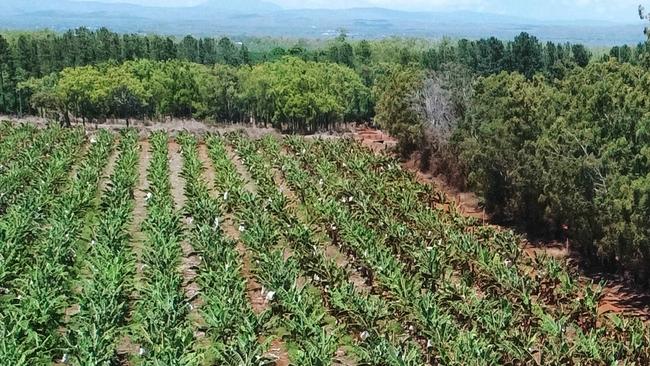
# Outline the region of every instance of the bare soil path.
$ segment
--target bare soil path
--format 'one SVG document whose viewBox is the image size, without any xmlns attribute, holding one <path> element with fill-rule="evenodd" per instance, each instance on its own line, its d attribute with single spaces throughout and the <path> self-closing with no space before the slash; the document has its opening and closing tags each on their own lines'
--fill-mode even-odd
<svg viewBox="0 0 650 366">
<path fill-rule="evenodd" d="M 135 303 L 140 297 L 140 285 L 142 281 L 143 271 L 143 265 L 142 258 L 146 243 L 146 237 L 142 229 L 142 225 L 147 216 L 146 199 L 147 192 L 149 191 L 149 182 L 147 176 L 147 172 L 151 158 L 149 141 L 143 138 L 138 144 L 139 155 L 138 166 L 138 179 L 136 188 L 134 191 L 134 202 L 133 217 L 130 225 L 131 241 L 131 248 L 135 258 L 136 269 L 133 290 L 130 296 L 129 303 L 128 323 L 132 317 L 135 307 Z M 132 364 L 131 361 L 138 353 L 140 347 L 130 336 L 124 336 L 120 341 L 118 348 L 118 353 L 123 364 L 128 365 Z"/>
<path fill-rule="evenodd" d="M 100 179 L 98 195 L 102 195 L 106 190 L 110 182 L 110 178 L 113 173 L 118 157 L 119 153 L 116 148 L 116 147 L 119 142 L 116 140 L 114 144 L 114 148 L 109 157 L 109 159 Z"/>
<path fill-rule="evenodd" d="M 196 279 L 198 275 L 197 271 L 201 263 L 202 258 L 194 249 L 187 238 L 184 238 L 180 244 L 183 255 L 179 269 L 183 278 L 183 290 L 187 299 L 190 303 L 191 309 L 189 316 L 193 323 L 195 328 L 194 335 L 196 339 L 201 339 L 205 338 L 205 323 L 199 311 L 204 302 L 200 294 L 201 290 Z M 186 202 L 185 191 L 185 181 L 181 175 L 183 165 L 182 150 L 180 145 L 174 141 L 170 141 L 168 145 L 171 188 L 171 193 L 177 210 L 183 212 Z M 191 228 L 192 224 L 192 217 L 185 217 L 184 222 L 186 229 Z"/>
<path fill-rule="evenodd" d="M 149 165 L 151 158 L 150 145 L 148 140 L 144 139 L 139 142 L 140 157 L 138 167 L 138 185 L 134 193 L 134 197 L 135 203 L 133 213 L 133 220 L 131 224 L 132 241 L 133 251 L 136 257 L 136 283 L 138 283 L 142 276 L 142 256 L 146 238 L 141 228 L 143 223 L 146 219 L 147 215 L 146 198 L 149 191 L 149 182 L 147 178 Z"/>
<path fill-rule="evenodd" d="M 252 271 L 252 257 L 240 238 L 239 223 L 235 223 L 235 216 L 229 213 L 226 217 L 223 228 L 227 236 L 238 243 L 236 248 L 242 259 L 242 274 L 246 282 L 247 294 L 253 310 L 257 315 L 271 308 L 263 291 L 263 287 L 256 279 Z M 229 144 L 225 145 L 227 156 L 233 163 L 238 173 L 244 179 L 244 189 L 252 193 L 257 192 L 257 187 L 254 183 L 249 172 L 239 157 Z M 285 344 L 281 339 L 276 338 L 271 341 L 268 356 L 275 360 L 275 366 L 286 366 L 290 365 L 289 355 Z"/>
</svg>

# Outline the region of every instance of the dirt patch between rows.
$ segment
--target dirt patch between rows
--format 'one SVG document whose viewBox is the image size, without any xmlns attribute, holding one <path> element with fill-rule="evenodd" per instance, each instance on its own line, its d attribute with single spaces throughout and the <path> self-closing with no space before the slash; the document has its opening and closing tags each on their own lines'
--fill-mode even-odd
<svg viewBox="0 0 650 366">
<path fill-rule="evenodd" d="M 192 119 L 170 118 L 165 118 L 161 120 L 130 120 L 130 127 L 138 130 L 141 138 L 147 138 L 152 132 L 159 131 L 164 131 L 174 136 L 181 132 L 189 132 L 196 135 L 217 134 L 223 135 L 232 132 L 243 130 L 250 136 L 256 138 L 262 137 L 270 134 L 280 136 L 281 134 L 275 129 L 254 124 L 230 123 L 213 123 Z M 59 123 L 46 118 L 31 116 L 18 117 L 14 116 L 0 115 L 0 121 L 9 121 L 16 124 L 30 124 L 43 128 L 49 125 L 59 125 Z M 113 119 L 102 122 L 96 123 L 87 122 L 84 129 L 87 131 L 95 131 L 103 129 L 111 131 L 118 131 L 127 128 L 126 120 L 121 119 Z M 73 121 L 72 125 L 76 127 L 84 127 L 81 121 Z"/>
<path fill-rule="evenodd" d="M 259 314 L 271 308 L 264 293 L 264 288 L 255 277 L 252 271 L 252 258 L 249 252 L 243 243 L 233 215 L 228 214 L 224 223 L 224 231 L 227 236 L 237 242 L 236 249 L 242 259 L 242 275 L 245 279 L 246 285 L 247 296 L 254 312 Z M 235 152 L 229 144 L 225 146 L 228 158 L 231 160 L 240 176 L 244 181 L 244 189 L 251 193 L 257 192 L 257 187 L 240 158 Z M 286 366 L 290 365 L 289 355 L 285 344 L 281 338 L 274 338 L 271 342 L 267 356 L 273 359 L 276 366 Z"/>
<path fill-rule="evenodd" d="M 201 290 L 197 280 L 199 267 L 202 260 L 201 256 L 196 252 L 185 235 L 180 243 L 182 254 L 179 270 L 183 279 L 182 288 L 186 298 L 190 305 L 190 312 L 188 316 L 194 323 L 194 337 L 199 340 L 205 338 L 205 333 L 202 329 L 205 324 L 199 310 L 204 305 L 204 301 L 200 295 Z M 168 145 L 171 191 L 172 196 L 176 210 L 183 212 L 186 203 L 185 188 L 185 181 L 181 174 L 183 166 L 182 147 L 175 141 L 171 140 Z M 185 217 L 184 221 L 185 233 L 192 228 L 193 222 L 192 217 Z"/>
<path fill-rule="evenodd" d="M 147 139 L 139 141 L 139 149 L 140 155 L 138 167 L 138 175 L 139 173 L 138 185 L 134 193 L 134 197 L 135 203 L 133 213 L 133 220 L 131 225 L 132 241 L 132 245 L 136 260 L 136 282 L 141 281 L 143 268 L 142 257 L 146 239 L 142 229 L 142 224 L 146 219 L 147 215 L 146 198 L 149 191 L 148 170 L 151 158 L 150 145 Z"/>
<path fill-rule="evenodd" d="M 99 194 L 103 194 L 107 189 L 109 185 L 111 176 L 114 172 L 118 157 L 119 151 L 115 147 L 110 154 L 107 164 L 102 174 L 99 184 Z M 117 146 L 117 140 L 114 146 Z"/>
<path fill-rule="evenodd" d="M 225 145 L 225 148 L 228 158 L 232 161 L 235 166 L 237 171 L 242 178 L 244 182 L 244 189 L 251 193 L 257 193 L 257 186 L 255 185 L 250 173 L 244 165 L 240 157 L 230 145 Z"/>
</svg>

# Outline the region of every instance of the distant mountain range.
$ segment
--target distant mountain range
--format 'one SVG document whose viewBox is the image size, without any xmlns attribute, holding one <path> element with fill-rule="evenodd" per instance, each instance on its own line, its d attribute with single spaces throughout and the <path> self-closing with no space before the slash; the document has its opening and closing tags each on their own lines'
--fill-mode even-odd
<svg viewBox="0 0 650 366">
<path fill-rule="evenodd" d="M 542 39 L 560 42 L 579 42 L 591 45 L 633 44 L 642 41 L 644 24 L 640 22 L 627 24 L 585 20 L 548 22 L 530 19 L 476 12 L 408 12 L 377 8 L 358 8 L 342 10 L 311 9 L 299 10 L 286 10 L 272 3 L 258 0 L 210 0 L 197 6 L 172 8 L 134 5 L 130 4 L 64 0 L 0 0 L 0 27 L 7 29 L 38 29 L 47 28 L 59 31 L 82 26 L 93 28 L 104 26 L 117 32 L 156 33 L 175 35 L 193 34 L 197 36 L 274 36 L 320 38 L 328 38 L 337 34 L 339 29 L 344 29 L 354 38 L 379 38 L 393 36 L 438 38 L 446 36 L 454 38 L 477 38 L 493 36 L 509 40 L 524 30 Z"/>
</svg>

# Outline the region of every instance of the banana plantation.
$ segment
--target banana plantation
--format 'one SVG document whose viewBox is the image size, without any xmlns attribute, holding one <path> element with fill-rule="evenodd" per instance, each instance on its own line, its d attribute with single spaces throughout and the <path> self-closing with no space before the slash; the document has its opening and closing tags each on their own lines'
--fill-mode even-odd
<svg viewBox="0 0 650 366">
<path fill-rule="evenodd" d="M 421 183 L 392 157 L 375 153 L 350 138 L 324 139 L 288 136 L 249 137 L 245 132 L 202 135 L 158 131 L 146 136 L 131 128 L 116 132 L 4 123 L 0 125 L 0 365 L 216 365 L 239 366 L 280 365 L 366 365 L 387 366 L 446 365 L 650 365 L 650 329 L 642 318 L 602 309 L 603 284 L 586 280 L 563 260 L 525 251 L 518 234 L 464 216 L 433 186 Z"/>
</svg>

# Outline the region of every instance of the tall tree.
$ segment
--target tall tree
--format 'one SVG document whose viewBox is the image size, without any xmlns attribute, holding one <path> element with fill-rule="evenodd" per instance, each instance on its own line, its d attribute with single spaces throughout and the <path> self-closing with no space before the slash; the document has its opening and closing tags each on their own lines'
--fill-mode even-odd
<svg viewBox="0 0 650 366">
<path fill-rule="evenodd" d="M 514 41 L 510 45 L 510 66 L 513 71 L 517 71 L 524 75 L 530 79 L 542 68 L 542 57 L 541 46 L 537 38 L 527 33 L 523 32 L 514 39 Z"/>
<path fill-rule="evenodd" d="M 7 79 L 8 72 L 11 68 L 11 51 L 8 43 L 6 39 L 0 34 L 0 104 L 0 110 L 6 113 L 9 109 L 6 93 L 6 87 L 5 83 Z"/>
</svg>

